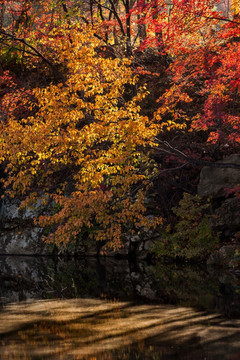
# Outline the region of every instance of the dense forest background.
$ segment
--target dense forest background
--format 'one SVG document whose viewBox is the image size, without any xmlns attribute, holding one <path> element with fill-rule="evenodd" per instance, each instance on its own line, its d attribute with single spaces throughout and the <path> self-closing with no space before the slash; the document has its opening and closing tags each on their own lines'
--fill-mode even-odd
<svg viewBox="0 0 240 360">
<path fill-rule="evenodd" d="M 46 228 L 45 240 L 58 245 L 91 239 L 114 249 L 120 249 L 127 237 L 142 233 L 161 234 L 161 240 L 156 241 L 156 252 L 160 254 L 191 257 L 204 256 L 215 249 L 221 236 L 211 225 L 213 202 L 208 198 L 200 198 L 196 192 L 202 166 L 214 166 L 227 155 L 239 153 L 240 132 L 239 117 L 240 61 L 240 2 L 212 0 L 98 0 L 38 0 L 8 1 L 0 0 L 0 99 L 1 115 L 0 156 L 2 171 L 2 195 L 22 199 L 22 207 L 33 206 L 39 198 L 45 206 L 42 215 L 35 219 L 35 223 Z M 239 197 L 239 186 L 226 190 L 226 195 Z M 237 164 L 220 163 L 216 166 L 225 168 L 240 168 Z"/>
</svg>

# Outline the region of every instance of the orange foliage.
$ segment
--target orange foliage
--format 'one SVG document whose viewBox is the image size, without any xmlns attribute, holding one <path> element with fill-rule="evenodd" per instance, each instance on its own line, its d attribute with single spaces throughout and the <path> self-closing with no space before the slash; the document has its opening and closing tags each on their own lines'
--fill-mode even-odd
<svg viewBox="0 0 240 360">
<path fill-rule="evenodd" d="M 139 103 L 146 95 L 143 88 L 127 102 L 123 97 L 127 85 L 135 84 L 137 79 L 133 77 L 129 59 L 108 59 L 97 56 L 96 49 L 100 43 L 90 28 L 71 29 L 71 42 L 63 41 L 64 37 L 59 36 L 54 45 L 54 50 L 60 61 L 67 66 L 66 84 L 52 84 L 46 88 L 35 89 L 34 93 L 40 110 L 34 115 L 17 121 L 15 117 L 9 118 L 7 125 L 1 125 L 0 159 L 8 161 L 6 169 L 8 176 L 4 186 L 12 188 L 14 193 L 19 193 L 24 196 L 30 194 L 23 203 L 25 205 L 40 196 L 46 198 L 50 195 L 58 209 L 55 214 L 43 216 L 35 221 L 44 226 L 51 226 L 54 231 L 47 239 L 58 243 L 66 243 L 80 234 L 83 227 L 87 227 L 97 240 L 107 240 L 112 247 L 120 247 L 122 234 L 126 228 L 139 230 L 143 227 L 147 228 L 156 226 L 160 219 L 149 219 L 145 216 L 144 193 L 149 184 L 149 154 L 147 148 L 151 146 L 158 129 L 147 117 L 141 116 Z M 66 196 L 65 188 L 69 181 L 73 184 L 74 189 L 70 196 Z M 69 30 L 63 29 L 63 35 L 67 34 Z M 152 175 L 154 175 L 154 165 L 152 161 Z"/>
</svg>

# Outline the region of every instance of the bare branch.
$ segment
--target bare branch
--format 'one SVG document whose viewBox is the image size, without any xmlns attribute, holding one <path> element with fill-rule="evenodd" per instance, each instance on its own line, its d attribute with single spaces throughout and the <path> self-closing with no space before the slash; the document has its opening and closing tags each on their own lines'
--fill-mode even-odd
<svg viewBox="0 0 240 360">
<path fill-rule="evenodd" d="M 59 72 L 53 64 L 33 46 L 27 42 L 24 38 L 20 38 L 13 35 L 4 31 L 5 30 L 0 29 L 0 34 L 1 34 L 7 38 L 8 38 L 21 43 L 25 45 L 32 50 L 35 54 L 37 56 L 42 59 L 45 63 L 47 63 L 49 67 L 53 70 L 54 76 L 59 79 L 60 78 L 65 84 L 65 80 L 63 74 Z"/>
<path fill-rule="evenodd" d="M 95 0 L 94 1 L 95 3 L 101 5 L 101 6 L 109 11 L 111 11 L 114 15 L 120 27 L 121 31 L 124 36 L 126 35 L 124 29 L 122 22 L 119 16 L 114 3 L 112 0 L 109 0 L 110 4 L 111 4 L 111 8 L 108 7 L 100 3 L 99 1 Z"/>
<path fill-rule="evenodd" d="M 163 141 L 159 139 L 155 138 L 154 140 L 161 146 L 159 147 L 153 147 L 154 150 L 161 151 L 164 153 L 171 155 L 175 155 L 178 157 L 183 159 L 194 166 L 206 166 L 218 168 L 231 168 L 240 169 L 240 164 L 230 163 L 210 162 L 199 159 L 195 159 L 188 156 L 179 150 L 171 146 L 167 141 Z"/>
<path fill-rule="evenodd" d="M 199 17 L 201 17 L 211 20 L 218 20 L 232 23 L 240 25 L 240 22 L 238 21 L 233 20 L 225 17 L 216 17 L 218 16 L 211 17 L 199 15 Z"/>
</svg>

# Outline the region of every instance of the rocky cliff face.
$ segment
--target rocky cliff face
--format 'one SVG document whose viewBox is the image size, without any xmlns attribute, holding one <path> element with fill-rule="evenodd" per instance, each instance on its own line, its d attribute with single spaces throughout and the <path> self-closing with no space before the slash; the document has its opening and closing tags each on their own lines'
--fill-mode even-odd
<svg viewBox="0 0 240 360">
<path fill-rule="evenodd" d="M 37 254 L 39 255 L 50 254 L 51 252 L 48 246 L 41 241 L 43 234 L 43 229 L 42 229 L 33 225 L 33 219 L 40 214 L 43 209 L 41 200 L 37 201 L 34 207 L 23 210 L 19 210 L 20 200 L 16 199 L 12 200 L 13 199 L 4 198 L 1 204 L 0 211 L 0 254 L 23 255 L 32 255 Z"/>
<path fill-rule="evenodd" d="M 21 202 L 17 199 L 11 199 L 5 198 L 2 202 L 0 209 L 0 254 L 13 255 L 52 255 L 52 249 L 42 241 L 43 233 L 43 229 L 34 225 L 33 219 L 39 216 L 43 211 L 47 211 L 43 207 L 41 199 L 37 201 L 33 207 L 21 210 L 19 208 Z M 105 255 L 113 257 L 126 257 L 130 255 L 136 256 L 142 259 L 146 258 L 151 250 L 153 243 L 152 237 L 154 236 L 147 231 L 139 235 L 133 236 L 126 235 L 126 238 L 123 247 L 117 251 L 113 251 L 106 247 L 106 248 L 100 244 L 93 241 L 83 240 L 85 241 L 69 248 L 69 253 L 81 256 L 90 256 Z M 58 252 L 61 253 L 62 251 L 59 247 Z"/>
</svg>

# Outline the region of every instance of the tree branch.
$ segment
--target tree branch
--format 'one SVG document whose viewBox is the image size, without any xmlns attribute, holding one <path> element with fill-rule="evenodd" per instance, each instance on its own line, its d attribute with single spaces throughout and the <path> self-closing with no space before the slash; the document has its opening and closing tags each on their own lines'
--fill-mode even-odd
<svg viewBox="0 0 240 360">
<path fill-rule="evenodd" d="M 193 165 L 194 166 L 205 166 L 219 168 L 229 168 L 240 169 L 240 164 L 229 163 L 211 162 L 205 161 L 200 159 L 196 159 L 189 157 L 185 154 L 179 150 L 171 146 L 167 141 L 163 141 L 159 139 L 155 138 L 154 140 L 161 146 L 159 147 L 151 147 L 155 150 L 159 151 L 159 150 L 167 154 L 171 155 L 175 155 L 180 158 Z"/>
<path fill-rule="evenodd" d="M 112 12 L 116 18 L 119 25 L 122 33 L 124 37 L 126 35 L 124 29 L 122 22 L 118 14 L 113 1 L 111 0 L 109 0 L 110 3 L 112 8 L 106 7 L 108 6 L 103 5 L 96 0 L 94 0 L 95 3 L 100 5 L 104 8 L 107 9 L 107 10 Z"/>
<path fill-rule="evenodd" d="M 227 18 L 223 17 L 214 17 L 216 16 L 211 17 L 199 15 L 199 17 L 201 17 L 211 20 L 218 20 L 222 21 L 229 22 L 240 25 L 240 22 Z"/>
<path fill-rule="evenodd" d="M 52 63 L 33 46 L 27 42 L 24 38 L 19 38 L 11 34 L 4 31 L 5 30 L 0 29 L 0 34 L 1 34 L 7 38 L 9 38 L 13 40 L 21 43 L 25 45 L 29 48 L 40 58 L 51 68 L 55 77 L 55 78 L 59 79 L 60 78 L 65 84 L 65 79 L 62 73 L 60 73 Z"/>
<path fill-rule="evenodd" d="M 100 40 L 107 44 L 107 41 L 103 38 L 97 34 L 95 33 L 94 32 L 94 36 Z M 82 15 L 80 15 L 80 17 L 84 22 L 85 24 L 89 25 L 89 21 Z"/>
</svg>

